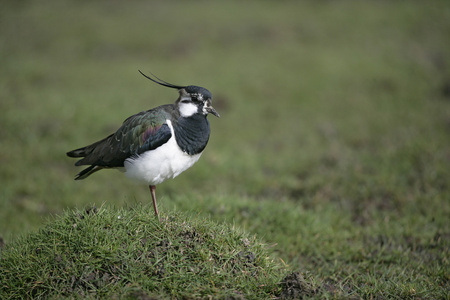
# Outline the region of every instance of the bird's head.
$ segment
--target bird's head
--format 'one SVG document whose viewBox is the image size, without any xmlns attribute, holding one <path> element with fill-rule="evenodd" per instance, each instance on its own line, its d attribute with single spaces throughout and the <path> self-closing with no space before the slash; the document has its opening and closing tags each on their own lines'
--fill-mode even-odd
<svg viewBox="0 0 450 300">
<path fill-rule="evenodd" d="M 169 83 L 160 79 L 154 75 L 153 76 L 157 79 L 154 79 L 146 75 L 139 71 L 143 76 L 156 83 L 160 85 L 172 88 L 178 89 L 179 93 L 179 97 L 176 102 L 176 104 L 182 117 L 189 117 L 195 114 L 202 114 L 206 116 L 210 113 L 217 117 L 221 117 L 211 105 L 212 101 L 212 95 L 210 91 L 205 88 L 197 86 L 189 85 L 191 86 L 180 86 Z"/>
</svg>

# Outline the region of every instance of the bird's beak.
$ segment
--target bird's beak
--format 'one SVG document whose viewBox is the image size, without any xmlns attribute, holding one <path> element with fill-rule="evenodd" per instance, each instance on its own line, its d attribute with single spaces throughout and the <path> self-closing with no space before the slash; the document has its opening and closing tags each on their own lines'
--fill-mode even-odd
<svg viewBox="0 0 450 300">
<path fill-rule="evenodd" d="M 207 112 L 212 114 L 216 116 L 216 117 L 220 117 L 219 113 L 211 106 L 211 104 L 210 100 L 208 100 L 207 105 L 205 108 Z"/>
<path fill-rule="evenodd" d="M 220 117 L 219 113 L 211 106 L 207 108 L 208 113 L 210 113 L 216 116 L 216 117 Z"/>
</svg>

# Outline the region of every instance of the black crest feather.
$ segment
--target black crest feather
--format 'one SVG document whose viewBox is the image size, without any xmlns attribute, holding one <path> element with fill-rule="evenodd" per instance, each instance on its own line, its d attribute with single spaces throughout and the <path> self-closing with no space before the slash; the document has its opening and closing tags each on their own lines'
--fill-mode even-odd
<svg viewBox="0 0 450 300">
<path fill-rule="evenodd" d="M 138 70 L 143 76 L 152 81 L 160 85 L 165 86 L 170 88 L 181 89 L 188 87 L 186 86 L 181 86 L 172 84 L 165 81 L 159 78 L 155 75 L 151 73 L 150 73 L 155 79 L 152 78 L 146 75 L 142 72 L 139 70 Z"/>
</svg>

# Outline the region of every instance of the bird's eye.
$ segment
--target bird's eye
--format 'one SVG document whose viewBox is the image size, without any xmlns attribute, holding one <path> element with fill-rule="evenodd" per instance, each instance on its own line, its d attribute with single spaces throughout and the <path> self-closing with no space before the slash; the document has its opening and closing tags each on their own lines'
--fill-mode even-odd
<svg viewBox="0 0 450 300">
<path fill-rule="evenodd" d="M 192 101 L 198 102 L 203 101 L 203 95 L 201 94 L 191 94 L 191 97 Z"/>
</svg>

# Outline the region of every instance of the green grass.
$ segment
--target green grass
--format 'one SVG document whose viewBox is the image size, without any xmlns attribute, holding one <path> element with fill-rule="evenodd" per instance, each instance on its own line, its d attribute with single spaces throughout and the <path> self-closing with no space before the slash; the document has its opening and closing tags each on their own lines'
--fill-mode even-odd
<svg viewBox="0 0 450 300">
<path fill-rule="evenodd" d="M 213 105 L 221 115 L 220 119 L 210 118 L 212 133 L 210 141 L 200 161 L 182 175 L 157 187 L 158 202 L 164 215 L 187 219 L 196 224 L 206 219 L 240 229 L 269 245 L 276 263 L 286 263 L 280 272 L 284 275 L 296 272 L 307 297 L 326 298 L 448 298 L 450 279 L 450 167 L 450 7 L 446 1 L 423 2 L 419 1 L 245 2 L 181 2 L 158 3 L 139 1 L 134 4 L 56 1 L 3 3 L 0 12 L 0 141 L 0 236 L 8 247 L 40 234 L 49 215 L 67 215 L 90 205 L 107 203 L 105 214 L 114 215 L 125 207 L 138 210 L 150 203 L 148 188 L 131 183 L 117 171 L 102 171 L 81 182 L 72 181 L 78 171 L 65 152 L 95 141 L 116 130 L 122 121 L 131 114 L 176 100 L 174 92 L 157 86 L 144 79 L 136 70 L 149 71 L 170 82 L 205 86 L 214 94 Z M 117 295 L 127 295 L 127 290 L 116 290 Z M 275 296 L 282 296 L 279 285 Z"/>
<path fill-rule="evenodd" d="M 228 225 L 219 225 L 208 219 L 187 217 L 178 213 L 173 213 L 169 216 L 164 216 L 160 223 L 149 211 L 149 207 L 141 206 L 130 209 L 120 209 L 90 208 L 83 211 L 71 212 L 51 221 L 36 234 L 30 235 L 13 243 L 2 253 L 0 270 L 1 280 L 0 293 L 2 299 L 27 297 L 25 298 L 71 297 L 76 296 L 98 298 L 148 297 L 167 298 L 202 298 L 211 297 L 218 298 L 227 296 L 265 298 L 273 297 L 279 291 L 280 268 L 267 253 L 267 247 L 257 240 Z"/>
</svg>

